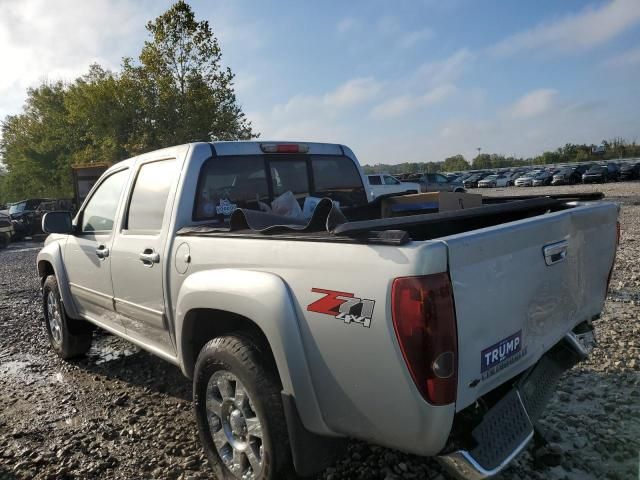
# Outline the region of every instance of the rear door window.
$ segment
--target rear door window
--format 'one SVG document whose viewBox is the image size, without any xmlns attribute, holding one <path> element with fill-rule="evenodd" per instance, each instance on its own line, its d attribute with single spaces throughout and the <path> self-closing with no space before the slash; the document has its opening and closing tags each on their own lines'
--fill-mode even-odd
<svg viewBox="0 0 640 480">
<path fill-rule="evenodd" d="M 175 175 L 175 160 L 170 159 L 143 164 L 140 168 L 131 197 L 125 229 L 139 231 L 159 232 L 161 229 L 169 191 Z"/>
<path fill-rule="evenodd" d="M 381 185 L 382 183 L 380 176 L 376 175 L 374 176 L 368 176 L 368 180 L 371 186 L 372 185 Z"/>
</svg>

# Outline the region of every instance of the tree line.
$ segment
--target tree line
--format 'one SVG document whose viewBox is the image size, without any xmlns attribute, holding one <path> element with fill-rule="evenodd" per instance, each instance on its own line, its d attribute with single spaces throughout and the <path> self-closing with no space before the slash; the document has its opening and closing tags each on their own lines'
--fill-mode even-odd
<svg viewBox="0 0 640 480">
<path fill-rule="evenodd" d="M 364 173 L 380 173 L 385 172 L 393 174 L 410 173 L 428 173 L 461 171 L 475 169 L 491 169 L 565 163 L 576 163 L 632 157 L 640 157 L 640 146 L 635 141 L 630 142 L 620 137 L 616 137 L 610 140 L 605 140 L 599 145 L 575 144 L 569 143 L 552 151 L 546 151 L 535 157 L 521 158 L 492 153 L 482 153 L 478 155 L 470 162 L 461 154 L 448 157 L 442 161 L 430 162 L 408 162 L 392 165 L 386 164 L 364 165 Z"/>
<path fill-rule="evenodd" d="M 257 137 L 236 99 L 233 85 L 234 74 L 221 63 L 221 48 L 208 22 L 197 20 L 190 6 L 181 0 L 145 26 L 149 34 L 137 59 L 123 58 L 120 71 L 110 71 L 97 64 L 91 65 L 87 73 L 69 84 L 61 81 L 43 84 L 28 90 L 22 113 L 5 117 L 1 124 L 0 155 L 0 204 L 28 197 L 70 197 L 72 193 L 71 166 L 97 163 L 113 163 L 151 150 L 194 141 L 248 139 Z"/>
</svg>

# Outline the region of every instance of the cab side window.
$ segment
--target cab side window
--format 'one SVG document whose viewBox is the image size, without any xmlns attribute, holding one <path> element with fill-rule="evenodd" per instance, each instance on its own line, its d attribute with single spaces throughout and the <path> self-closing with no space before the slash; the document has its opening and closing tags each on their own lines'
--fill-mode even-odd
<svg viewBox="0 0 640 480">
<path fill-rule="evenodd" d="M 376 175 L 372 175 L 367 177 L 370 185 L 381 185 L 382 183 L 380 176 Z"/>
<path fill-rule="evenodd" d="M 171 185 L 175 177 L 175 159 L 169 159 L 144 164 L 141 166 L 134 185 L 125 226 L 127 230 L 159 232 L 161 229 L 168 196 Z"/>
<path fill-rule="evenodd" d="M 400 184 L 400 182 L 392 176 L 386 175 L 384 177 L 384 184 L 387 185 L 396 185 Z"/>
<path fill-rule="evenodd" d="M 447 178 L 442 175 L 438 174 L 435 175 L 436 181 L 438 183 L 443 184 L 448 183 L 448 182 Z"/>
<path fill-rule="evenodd" d="M 108 233 L 112 231 L 116 212 L 122 191 L 126 182 L 128 174 L 128 170 L 122 170 L 111 175 L 102 182 L 91 197 L 82 213 L 81 231 L 84 233 Z"/>
</svg>

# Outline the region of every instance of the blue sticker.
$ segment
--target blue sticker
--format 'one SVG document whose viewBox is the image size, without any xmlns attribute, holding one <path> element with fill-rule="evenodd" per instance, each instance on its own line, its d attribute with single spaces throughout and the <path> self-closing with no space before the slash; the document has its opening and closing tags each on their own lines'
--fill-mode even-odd
<svg viewBox="0 0 640 480">
<path fill-rule="evenodd" d="M 481 372 L 483 373 L 504 362 L 509 359 L 514 359 L 508 363 L 509 365 L 521 357 L 520 353 L 522 349 L 522 332 L 521 330 L 516 333 L 483 350 L 481 354 Z"/>
</svg>

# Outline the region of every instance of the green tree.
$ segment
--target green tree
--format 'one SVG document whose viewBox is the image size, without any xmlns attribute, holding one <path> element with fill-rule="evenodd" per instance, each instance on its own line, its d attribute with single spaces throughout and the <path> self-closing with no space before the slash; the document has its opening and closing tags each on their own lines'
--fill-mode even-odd
<svg viewBox="0 0 640 480">
<path fill-rule="evenodd" d="M 115 162 L 147 151 L 192 141 L 207 141 L 219 139 L 249 139 L 257 136 L 237 102 L 233 86 L 234 75 L 229 68 L 222 68 L 221 49 L 208 23 L 197 19 L 187 3 L 179 0 L 166 12 L 147 25 L 151 37 L 143 46 L 138 62 L 125 58 L 120 72 L 111 72 L 96 64 L 91 65 L 87 73 L 71 83 L 46 83 L 28 91 L 23 112 L 5 118 L 1 125 L 0 160 L 8 172 L 2 178 L 0 202 L 32 196 L 70 196 L 72 192 L 71 166 L 78 163 Z"/>
<path fill-rule="evenodd" d="M 456 171 L 469 170 L 471 167 L 469 163 L 466 160 L 463 155 L 459 154 L 446 158 L 443 163 L 442 168 L 445 171 Z"/>
<path fill-rule="evenodd" d="M 193 141 L 249 139 L 257 136 L 238 104 L 233 87 L 234 75 L 230 69 L 221 67 L 221 49 L 207 21 L 197 21 L 191 7 L 185 2 L 180 0 L 159 17 L 146 25 L 152 39 L 145 42 L 137 64 L 128 58 L 124 59 L 121 83 L 139 109 L 134 126 L 136 145 L 131 145 L 133 150 L 153 149 Z"/>
</svg>

